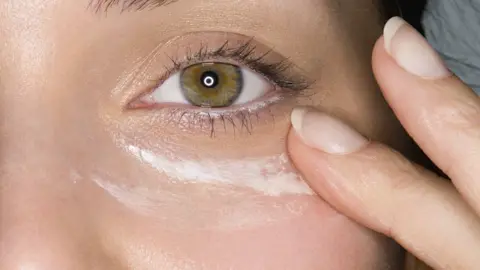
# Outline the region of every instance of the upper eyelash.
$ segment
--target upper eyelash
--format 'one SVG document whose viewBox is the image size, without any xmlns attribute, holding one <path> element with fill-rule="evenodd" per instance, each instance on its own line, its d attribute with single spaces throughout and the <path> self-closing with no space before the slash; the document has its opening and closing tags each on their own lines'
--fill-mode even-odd
<svg viewBox="0 0 480 270">
<path fill-rule="evenodd" d="M 253 42 L 253 38 L 235 47 L 230 46 L 230 42 L 227 40 L 220 46 L 216 48 L 212 48 L 202 44 L 200 48 L 193 52 L 189 47 L 186 52 L 182 57 L 174 57 L 166 55 L 170 60 L 170 65 L 164 67 L 166 71 L 152 84 L 159 86 L 171 76 L 175 73 L 189 66 L 203 62 L 209 62 L 222 61 L 220 59 L 237 61 L 239 65 L 243 65 L 260 74 L 277 88 L 282 90 L 282 99 L 287 96 L 309 96 L 308 90 L 315 82 L 296 72 L 292 68 L 293 64 L 287 59 L 274 62 L 268 59 L 268 55 L 273 52 L 272 48 L 261 54 L 257 53 L 257 48 Z M 210 137 L 214 138 L 216 134 L 215 126 L 218 121 L 222 122 L 225 130 L 227 124 L 232 125 L 235 137 L 237 129 L 251 134 L 254 126 L 252 121 L 259 118 L 259 113 L 255 111 L 251 111 L 244 109 L 240 109 L 229 112 L 226 112 L 219 115 L 213 116 L 211 110 L 204 110 L 190 113 L 191 121 L 205 123 L 209 131 Z M 180 124 L 179 123 L 184 116 L 189 114 L 184 109 L 175 109 L 169 112 L 169 122 Z M 270 110 L 269 106 L 264 108 L 264 113 L 275 120 L 275 116 Z"/>
<path fill-rule="evenodd" d="M 176 58 L 167 55 L 171 62 L 171 66 L 165 66 L 167 72 L 159 79 L 159 83 L 164 81 L 173 74 L 193 64 L 205 61 L 212 61 L 219 58 L 227 59 L 231 59 L 240 63 L 259 73 L 272 83 L 284 90 L 290 90 L 297 94 L 309 88 L 314 83 L 302 76 L 298 75 L 290 75 L 288 71 L 292 68 L 292 63 L 287 59 L 275 62 L 270 62 L 265 58 L 272 52 L 272 48 L 259 56 L 255 53 L 257 48 L 253 43 L 253 38 L 238 46 L 231 47 L 228 40 L 224 42 L 221 46 L 215 49 L 211 49 L 207 45 L 203 45 L 195 52 L 188 48 L 186 55 L 182 58 Z"/>
<path fill-rule="evenodd" d="M 152 8 L 168 5 L 174 3 L 179 0 L 89 0 L 88 8 L 93 10 L 96 12 L 106 12 L 116 6 L 120 6 L 121 11 L 123 12 L 131 10 L 138 11 L 146 9 L 154 9 Z"/>
</svg>

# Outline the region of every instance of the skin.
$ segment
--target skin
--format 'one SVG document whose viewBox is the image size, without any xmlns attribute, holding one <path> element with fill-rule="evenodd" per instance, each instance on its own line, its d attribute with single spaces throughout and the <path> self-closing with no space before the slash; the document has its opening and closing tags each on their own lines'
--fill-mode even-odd
<svg viewBox="0 0 480 270">
<path fill-rule="evenodd" d="M 106 15 L 88 10 L 86 1 L 3 1 L 0 5 L 0 88 L 2 110 L 0 172 L 0 269 L 313 269 L 401 269 L 403 262 L 402 250 L 386 236 L 365 228 L 336 211 L 320 198 L 308 195 L 269 196 L 238 187 L 202 184 L 179 184 L 133 157 L 124 147 L 134 145 L 159 153 L 167 149 L 178 157 L 202 160 L 269 156 L 283 153 L 290 124 L 289 114 L 296 105 L 309 105 L 339 117 L 373 139 L 384 143 L 410 156 L 415 156 L 415 149 L 384 100 L 371 73 L 370 60 L 372 46 L 381 33 L 383 20 L 378 7 L 369 0 L 348 1 L 304 0 L 299 4 L 295 1 L 260 1 L 186 0 L 152 10 L 124 12 L 114 8 Z M 243 39 L 252 35 L 265 48 L 274 47 L 276 52 L 291 60 L 298 72 L 315 81 L 308 97 L 297 97 L 274 108 L 275 124 L 270 117 L 256 123 L 252 132 L 235 136 L 232 127 L 212 138 L 196 126 L 163 126 L 164 115 L 156 110 L 126 111 L 127 103 L 151 87 L 148 83 L 157 78 L 169 61 L 164 54 L 178 53 L 189 44 L 194 47 L 206 40 L 214 43 L 218 40 L 209 31 L 234 33 L 231 39 Z M 139 70 L 134 67 L 157 48 L 161 52 L 129 87 L 124 87 L 125 78 Z M 244 145 L 262 145 L 256 149 Z"/>
<path fill-rule="evenodd" d="M 318 194 L 338 210 L 363 225 L 397 240 L 403 247 L 435 269 L 476 269 L 480 262 L 478 252 L 480 245 L 480 211 L 478 174 L 479 124 L 480 101 L 477 94 L 449 71 L 438 55 L 418 33 L 407 24 L 403 24 L 394 35 L 390 33 L 378 40 L 373 53 L 373 66 L 376 77 L 387 100 L 406 129 L 425 152 L 447 176 L 443 177 L 414 163 L 389 147 L 374 140 L 367 140 L 346 152 L 331 153 L 323 147 L 315 147 L 303 134 L 302 128 L 292 131 L 289 138 L 289 149 L 294 162 Z M 427 268 L 411 262 L 410 267 Z M 326 115 L 312 109 L 315 115 Z M 429 76 L 424 76 L 426 69 Z M 322 123 L 317 121 L 317 127 Z"/>
</svg>

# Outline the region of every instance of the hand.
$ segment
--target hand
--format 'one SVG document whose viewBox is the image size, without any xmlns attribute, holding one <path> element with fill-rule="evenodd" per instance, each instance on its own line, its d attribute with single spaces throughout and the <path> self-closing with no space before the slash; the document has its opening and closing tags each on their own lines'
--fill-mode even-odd
<svg viewBox="0 0 480 270">
<path fill-rule="evenodd" d="M 370 141 L 337 119 L 312 109 L 296 109 L 292 114 L 293 131 L 289 137 L 288 145 L 292 160 L 314 190 L 340 212 L 369 228 L 393 238 L 408 251 L 435 269 L 480 269 L 480 100 L 476 94 L 448 71 L 440 59 L 419 33 L 399 18 L 394 18 L 386 24 L 384 35 L 375 46 L 373 59 L 374 73 L 387 101 L 404 127 L 425 153 L 451 180 L 443 178 L 410 161 L 399 153 L 382 144 Z"/>
</svg>

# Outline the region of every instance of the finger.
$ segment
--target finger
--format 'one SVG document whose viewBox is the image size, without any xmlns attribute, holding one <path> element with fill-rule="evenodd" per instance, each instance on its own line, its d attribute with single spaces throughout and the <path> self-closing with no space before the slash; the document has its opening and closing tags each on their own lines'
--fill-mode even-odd
<svg viewBox="0 0 480 270">
<path fill-rule="evenodd" d="M 413 256 L 409 253 L 406 255 L 406 259 L 405 266 L 404 270 L 434 270 L 428 266 L 423 262 L 419 260 Z"/>
<path fill-rule="evenodd" d="M 480 168 L 479 164 L 480 160 L 480 100 L 474 92 L 446 69 L 441 59 L 427 43 L 420 34 L 400 19 L 394 18 L 388 22 L 385 28 L 385 38 L 380 40 L 375 47 L 373 61 L 374 71 L 386 99 L 405 128 L 423 150 L 452 180 L 460 192 L 480 215 Z"/>
<path fill-rule="evenodd" d="M 480 248 L 480 224 L 471 208 L 465 203 L 449 182 L 411 163 L 401 155 L 382 145 L 369 142 L 346 125 L 324 114 L 312 110 L 296 109 L 292 115 L 292 122 L 294 129 L 289 136 L 288 147 L 293 162 L 314 190 L 339 211 L 363 225 L 393 238 L 413 254 L 437 269 L 476 269 L 480 263 L 478 252 Z"/>
</svg>

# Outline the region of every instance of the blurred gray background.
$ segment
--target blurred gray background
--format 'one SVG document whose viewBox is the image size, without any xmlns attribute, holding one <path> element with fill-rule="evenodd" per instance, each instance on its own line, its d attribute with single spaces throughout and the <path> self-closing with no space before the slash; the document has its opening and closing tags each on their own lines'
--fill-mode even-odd
<svg viewBox="0 0 480 270">
<path fill-rule="evenodd" d="M 465 82 L 471 86 L 476 92 L 480 94 L 480 0 L 428 0 L 421 21 L 425 35 L 434 48 L 440 52 L 450 69 Z"/>
</svg>

